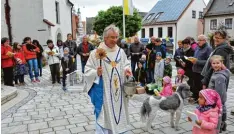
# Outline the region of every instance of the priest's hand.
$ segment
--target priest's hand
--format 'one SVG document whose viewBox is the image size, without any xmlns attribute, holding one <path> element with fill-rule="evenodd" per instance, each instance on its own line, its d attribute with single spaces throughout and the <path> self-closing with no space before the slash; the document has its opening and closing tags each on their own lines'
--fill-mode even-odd
<svg viewBox="0 0 234 134">
<path fill-rule="evenodd" d="M 130 69 L 128 67 L 125 71 L 125 74 L 127 77 L 132 76 L 132 73 Z"/>
<path fill-rule="evenodd" d="M 102 68 L 103 67 L 99 67 L 98 66 L 97 71 L 98 76 L 101 76 L 103 71 Z"/>
</svg>

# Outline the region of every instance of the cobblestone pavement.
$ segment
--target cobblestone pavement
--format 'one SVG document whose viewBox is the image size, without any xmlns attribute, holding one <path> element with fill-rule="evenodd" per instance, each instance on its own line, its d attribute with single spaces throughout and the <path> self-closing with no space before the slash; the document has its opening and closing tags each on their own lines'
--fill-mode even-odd
<svg viewBox="0 0 234 134">
<path fill-rule="evenodd" d="M 28 85 L 24 88 L 19 88 L 19 90 L 33 90 L 37 92 L 36 96 L 27 102 L 22 104 L 16 111 L 16 108 L 12 110 L 3 116 L 1 122 L 1 134 L 9 134 L 13 133 L 18 134 L 37 134 L 41 133 L 52 134 L 68 134 L 72 133 L 77 134 L 93 134 L 95 130 L 95 119 L 93 113 L 93 107 L 87 94 L 82 92 L 82 85 L 77 89 L 81 92 L 64 92 L 59 85 L 51 85 L 49 79 L 49 71 L 44 71 L 41 83 L 39 84 L 32 84 Z M 192 127 L 190 123 L 186 121 L 186 116 L 183 112 L 180 122 L 180 130 L 176 131 L 169 126 L 169 113 L 162 111 L 158 111 L 158 113 L 154 123 L 156 129 L 154 134 L 190 134 Z M 145 128 L 145 124 L 142 124 L 140 120 L 139 108 L 140 108 L 142 103 L 134 100 L 130 100 L 129 105 L 130 118 L 131 126 L 131 130 L 126 134 L 146 134 L 148 133 Z M 231 108 L 234 108 L 234 76 L 232 76 L 230 82 L 230 86 L 228 90 L 228 99 L 227 103 L 228 115 L 228 122 L 227 120 L 228 127 L 228 131 L 223 134 L 234 134 L 234 116 L 230 115 Z M 184 107 L 184 111 L 188 110 L 192 111 L 195 107 L 195 105 L 188 105 Z"/>
</svg>

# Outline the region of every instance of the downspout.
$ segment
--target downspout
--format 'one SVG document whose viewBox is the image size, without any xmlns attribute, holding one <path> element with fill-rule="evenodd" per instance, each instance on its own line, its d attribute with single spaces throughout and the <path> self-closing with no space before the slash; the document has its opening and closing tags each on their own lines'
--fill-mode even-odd
<svg viewBox="0 0 234 134">
<path fill-rule="evenodd" d="M 73 20 L 72 22 L 73 14 L 72 12 L 73 8 L 74 5 L 72 3 L 71 10 L 71 29 L 72 39 L 73 37 L 73 22 L 72 24 Z"/>
<path fill-rule="evenodd" d="M 10 16 L 10 11 L 11 9 L 9 5 L 9 0 L 6 0 L 5 5 L 5 18 L 7 26 L 9 39 L 12 44 L 12 30 Z"/>
<path fill-rule="evenodd" d="M 177 23 L 175 23 L 176 30 L 175 39 L 175 46 L 173 48 L 173 54 L 174 56 L 175 52 L 177 44 Z"/>
</svg>

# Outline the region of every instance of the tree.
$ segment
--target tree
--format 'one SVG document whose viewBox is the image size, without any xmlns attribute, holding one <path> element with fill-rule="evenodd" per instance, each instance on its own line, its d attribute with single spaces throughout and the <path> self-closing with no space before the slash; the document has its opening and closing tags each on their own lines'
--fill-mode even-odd
<svg viewBox="0 0 234 134">
<path fill-rule="evenodd" d="M 122 36 L 123 30 L 123 11 L 122 6 L 112 6 L 106 11 L 99 11 L 97 16 L 95 17 L 94 24 L 94 29 L 97 33 L 98 35 L 102 35 L 105 28 L 106 27 L 111 24 L 115 24 L 120 30 Z M 135 8 L 133 15 L 134 16 L 125 16 L 125 29 L 126 37 L 130 37 L 133 36 L 140 30 L 141 26 L 141 21 L 142 21 L 141 17 L 138 13 L 136 9 Z"/>
</svg>

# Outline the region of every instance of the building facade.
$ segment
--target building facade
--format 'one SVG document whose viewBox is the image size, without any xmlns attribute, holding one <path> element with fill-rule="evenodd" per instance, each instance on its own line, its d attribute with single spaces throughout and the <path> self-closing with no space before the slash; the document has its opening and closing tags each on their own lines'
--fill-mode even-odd
<svg viewBox="0 0 234 134">
<path fill-rule="evenodd" d="M 27 36 L 31 37 L 33 39 L 38 39 L 41 44 L 45 45 L 47 39 L 52 39 L 55 43 L 59 39 L 65 41 L 68 33 L 72 33 L 72 12 L 73 4 L 68 0 L 12 0 L 2 0 L 1 3 L 2 11 L 1 16 L 2 14 L 2 22 L 1 26 L 2 30 L 2 36 L 9 37 L 7 25 L 11 25 L 12 42 L 22 42 L 23 38 Z M 6 24 L 5 14 L 4 6 L 7 1 L 9 1 L 10 11 L 10 24 Z"/>
</svg>

